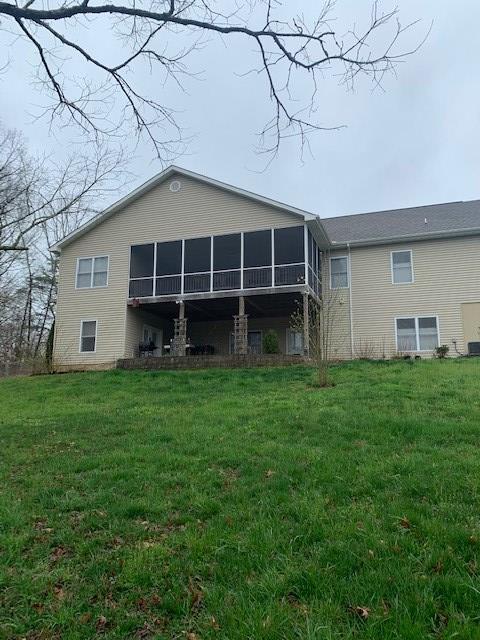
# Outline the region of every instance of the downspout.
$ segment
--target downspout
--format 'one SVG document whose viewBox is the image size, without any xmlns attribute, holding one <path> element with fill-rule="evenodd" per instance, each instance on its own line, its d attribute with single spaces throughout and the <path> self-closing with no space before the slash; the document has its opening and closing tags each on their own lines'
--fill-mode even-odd
<svg viewBox="0 0 480 640">
<path fill-rule="evenodd" d="M 347 243 L 348 257 L 348 268 L 349 290 L 349 306 L 350 328 L 351 356 L 352 360 L 354 357 L 354 339 L 353 316 L 353 298 L 352 289 L 351 264 L 351 252 L 350 243 Z"/>
</svg>

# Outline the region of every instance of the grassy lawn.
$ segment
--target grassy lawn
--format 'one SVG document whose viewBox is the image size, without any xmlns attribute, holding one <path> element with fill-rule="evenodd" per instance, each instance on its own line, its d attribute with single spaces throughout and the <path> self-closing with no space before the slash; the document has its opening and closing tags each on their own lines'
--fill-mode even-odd
<svg viewBox="0 0 480 640">
<path fill-rule="evenodd" d="M 206 639 L 371 639 L 480 638 L 480 359 L 459 361 L 364 363 L 343 364 L 333 370 L 336 387 L 322 391 L 308 385 L 313 373 L 305 368 L 257 370 L 174 372 L 136 372 L 118 371 L 0 380 L 0 638 L 57 639 L 125 638 Z"/>
</svg>

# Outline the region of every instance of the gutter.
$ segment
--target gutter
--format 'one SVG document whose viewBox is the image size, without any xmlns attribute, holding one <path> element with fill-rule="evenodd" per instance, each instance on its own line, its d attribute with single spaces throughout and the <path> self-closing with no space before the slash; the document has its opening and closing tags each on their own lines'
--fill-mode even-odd
<svg viewBox="0 0 480 640">
<path fill-rule="evenodd" d="M 351 273 L 351 252 L 350 243 L 347 243 L 348 255 L 348 268 L 349 290 L 349 305 L 350 331 L 351 353 L 352 360 L 354 357 L 354 336 L 353 313 L 353 287 Z"/>
</svg>

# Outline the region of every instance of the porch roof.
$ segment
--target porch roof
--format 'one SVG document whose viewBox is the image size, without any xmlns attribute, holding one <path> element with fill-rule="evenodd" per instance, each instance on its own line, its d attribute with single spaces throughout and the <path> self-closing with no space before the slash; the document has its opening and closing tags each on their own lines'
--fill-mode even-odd
<svg viewBox="0 0 480 640">
<path fill-rule="evenodd" d="M 252 317 L 258 318 L 267 317 L 282 317 L 289 316 L 297 309 L 301 299 L 301 291 L 291 291 L 279 293 L 277 288 L 274 294 L 245 295 L 245 313 Z M 209 321 L 231 319 L 233 315 L 238 314 L 238 298 L 241 293 L 237 292 L 235 296 L 228 296 L 194 299 L 184 297 L 185 309 L 185 315 L 189 321 Z M 167 301 L 163 299 L 154 299 L 149 298 L 143 303 L 141 298 L 136 306 L 165 319 L 178 319 L 180 299 Z"/>
</svg>

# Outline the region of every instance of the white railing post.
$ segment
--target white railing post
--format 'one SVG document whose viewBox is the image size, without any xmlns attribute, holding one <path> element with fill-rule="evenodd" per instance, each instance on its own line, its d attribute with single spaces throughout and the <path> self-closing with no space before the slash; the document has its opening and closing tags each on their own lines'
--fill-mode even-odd
<svg viewBox="0 0 480 640">
<path fill-rule="evenodd" d="M 214 249 L 214 237 L 213 234 L 210 238 L 211 240 L 210 261 L 211 261 L 210 276 L 210 292 L 213 292 L 213 269 Z"/>
<path fill-rule="evenodd" d="M 181 270 L 181 294 L 183 297 L 184 293 L 184 272 L 185 252 L 185 241 L 186 240 L 182 239 L 182 249 Z"/>
<path fill-rule="evenodd" d="M 308 260 L 309 258 L 308 235 L 308 230 L 307 225 L 308 224 L 304 223 L 304 260 L 305 264 L 304 268 L 305 274 L 305 283 L 308 287 L 309 283 L 309 264 Z"/>
<path fill-rule="evenodd" d="M 153 286 L 152 291 L 154 298 L 156 294 L 156 276 L 157 256 L 157 242 L 155 242 L 154 245 L 154 254 L 153 275 Z"/>
<path fill-rule="evenodd" d="M 243 290 L 244 286 L 244 274 L 243 276 L 244 269 L 244 232 L 241 232 L 241 245 L 240 250 L 241 248 L 241 252 L 240 279 L 240 290 Z"/>
<path fill-rule="evenodd" d="M 272 264 L 272 281 L 271 286 L 274 287 L 275 285 L 275 261 L 274 240 L 274 230 L 272 227 L 271 232 L 271 244 Z"/>
</svg>

